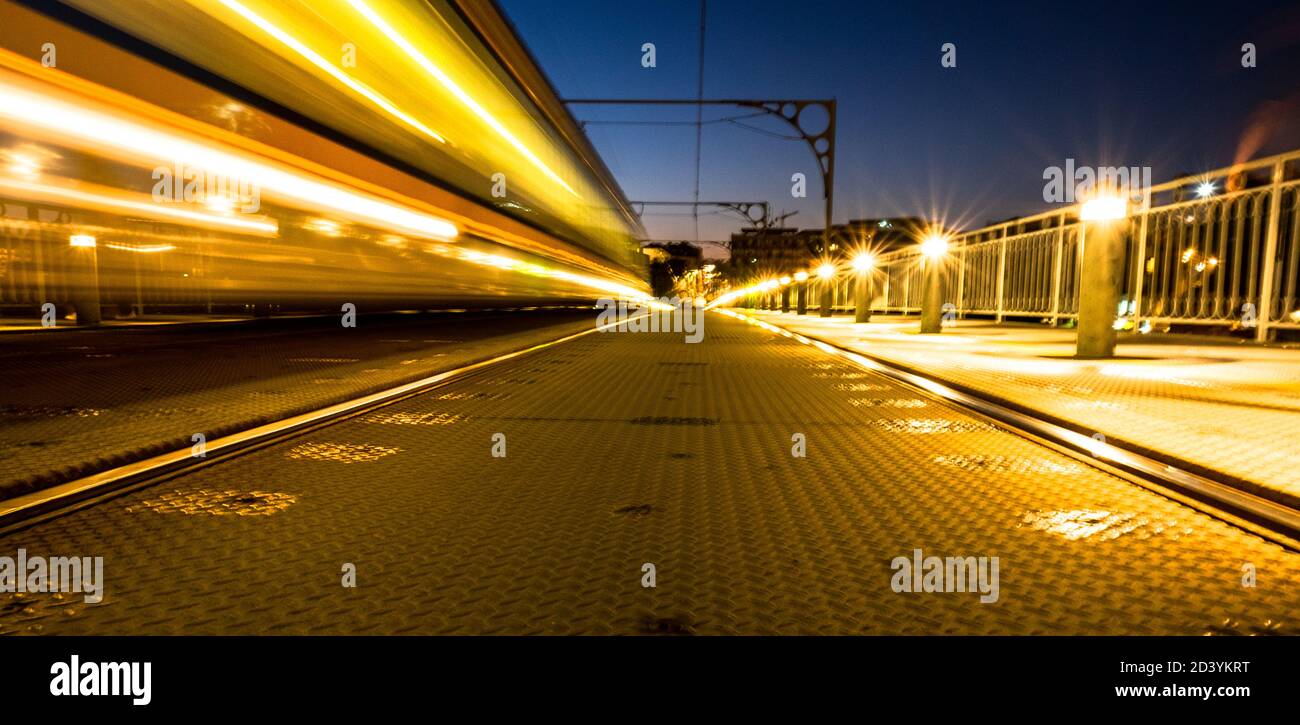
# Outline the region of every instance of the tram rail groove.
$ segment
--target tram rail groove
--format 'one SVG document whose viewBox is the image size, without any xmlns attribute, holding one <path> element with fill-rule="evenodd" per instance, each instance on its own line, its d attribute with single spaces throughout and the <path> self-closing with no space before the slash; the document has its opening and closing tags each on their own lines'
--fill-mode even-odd
<svg viewBox="0 0 1300 725">
<path fill-rule="evenodd" d="M 615 322 L 568 334 L 380 391 L 228 435 L 205 443 L 205 457 L 195 457 L 189 447 L 120 466 L 0 502 L 0 535 L 7 534 L 194 471 L 199 468 L 214 465 L 288 439 L 356 417 L 484 372 L 493 365 L 550 348 L 620 324 Z"/>
<path fill-rule="evenodd" d="M 878 357 L 843 347 L 814 335 L 798 333 L 733 310 L 715 310 L 721 314 L 733 316 L 854 363 L 864 369 L 881 374 L 935 400 L 952 405 L 1011 432 L 1069 456 L 1073 459 L 1242 528 L 1294 551 L 1300 551 L 1300 510 L 1244 490 L 1232 480 L 1219 480 L 1187 468 L 1180 461 L 1166 460 L 1108 441 L 1100 441 L 1022 407 L 985 396 Z"/>
</svg>

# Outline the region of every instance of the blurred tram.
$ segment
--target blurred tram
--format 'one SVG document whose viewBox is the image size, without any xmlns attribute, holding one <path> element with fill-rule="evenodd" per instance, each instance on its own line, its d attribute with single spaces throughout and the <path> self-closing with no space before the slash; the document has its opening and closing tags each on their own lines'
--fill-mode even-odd
<svg viewBox="0 0 1300 725">
<path fill-rule="evenodd" d="M 231 311 L 239 308 L 334 309 L 349 301 L 363 310 L 553 304 L 647 295 L 646 264 L 637 242 L 645 233 L 619 187 L 502 14 L 488 0 L 67 0 L 61 3 L 0 0 L 0 306 L 6 314 L 31 314 L 49 302 L 92 323 L 100 313 L 117 317 L 167 311 Z"/>
</svg>

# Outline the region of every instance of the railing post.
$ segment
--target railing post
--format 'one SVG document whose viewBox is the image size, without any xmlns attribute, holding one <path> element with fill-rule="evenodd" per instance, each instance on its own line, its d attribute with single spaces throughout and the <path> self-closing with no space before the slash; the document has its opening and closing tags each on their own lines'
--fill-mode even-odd
<svg viewBox="0 0 1300 725">
<path fill-rule="evenodd" d="M 962 245 L 955 256 L 958 266 L 958 274 L 955 307 L 955 312 L 960 318 L 964 319 L 964 282 L 966 263 L 965 241 Z"/>
<path fill-rule="evenodd" d="M 1271 192 L 1263 258 L 1262 277 L 1260 281 L 1260 295 L 1257 316 L 1256 341 L 1261 343 L 1269 341 L 1271 316 L 1273 301 L 1273 289 L 1275 282 L 1275 270 L 1280 223 L 1280 216 L 1282 201 L 1282 184 L 1285 167 L 1284 161 L 1277 161 L 1273 167 Z"/>
<path fill-rule="evenodd" d="M 910 309 L 911 298 L 910 297 L 910 285 L 912 274 L 911 276 L 910 270 L 905 270 L 904 279 L 903 301 L 902 310 L 903 314 L 907 314 Z"/>
<path fill-rule="evenodd" d="M 1007 244 L 1007 226 L 1002 227 L 999 249 L 999 257 L 996 287 L 996 322 L 1001 323 L 1004 318 L 1004 300 Z"/>
<path fill-rule="evenodd" d="M 1145 250 L 1152 191 L 1148 188 L 1143 190 L 1143 199 L 1139 212 L 1141 216 L 1135 250 L 1133 314 L 1134 331 L 1139 330 L 1141 326 L 1142 310 L 1142 297 L 1144 289 L 1145 273 Z"/>
<path fill-rule="evenodd" d="M 891 277 L 890 270 L 887 266 L 884 270 L 883 303 L 883 310 L 888 313 L 890 306 L 890 300 L 889 296 L 890 288 L 890 281 Z"/>
<path fill-rule="evenodd" d="M 1058 218 L 1058 222 L 1055 237 L 1051 290 L 1051 300 L 1050 315 L 1053 327 L 1058 326 L 1059 322 L 1061 277 L 1063 260 L 1063 245 L 1065 222 L 1065 216 L 1063 212 Z"/>
</svg>

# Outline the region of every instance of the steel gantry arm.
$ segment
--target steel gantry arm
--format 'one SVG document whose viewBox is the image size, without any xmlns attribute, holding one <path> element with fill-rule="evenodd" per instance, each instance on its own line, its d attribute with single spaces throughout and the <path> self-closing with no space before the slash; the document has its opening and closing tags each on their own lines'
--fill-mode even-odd
<svg viewBox="0 0 1300 725">
<path fill-rule="evenodd" d="M 726 105 L 757 109 L 786 122 L 811 149 L 816 159 L 823 183 L 825 206 L 825 226 L 828 231 L 832 224 L 835 157 L 836 115 L 836 99 L 773 100 L 735 99 L 565 99 L 565 103 L 572 105 Z M 828 116 L 826 128 L 818 132 L 810 131 L 803 117 L 803 112 L 810 107 L 824 108 Z"/>
<path fill-rule="evenodd" d="M 629 201 L 629 203 L 639 215 L 643 215 L 645 206 L 688 206 L 692 207 L 709 206 L 721 208 L 735 213 L 757 229 L 766 229 L 771 225 L 770 206 L 768 202 L 707 201 L 664 201 Z M 754 214 L 756 210 L 759 214 L 756 218 Z"/>
</svg>

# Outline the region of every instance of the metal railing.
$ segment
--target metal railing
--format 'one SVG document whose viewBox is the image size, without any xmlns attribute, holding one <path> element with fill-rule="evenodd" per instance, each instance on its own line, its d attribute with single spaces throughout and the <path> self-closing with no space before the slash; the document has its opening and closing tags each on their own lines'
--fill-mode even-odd
<svg viewBox="0 0 1300 725">
<path fill-rule="evenodd" d="M 1153 186 L 1129 215 L 1121 309 L 1116 312 L 1134 325 L 1220 325 L 1253 328 L 1257 340 L 1266 341 L 1274 329 L 1300 329 L 1300 150 Z M 944 271 L 944 293 L 958 315 L 989 316 L 999 321 L 1011 317 L 1050 320 L 1053 324 L 1078 314 L 1081 246 L 1085 241 L 1077 204 L 956 234 Z M 907 248 L 883 255 L 878 259 L 877 310 L 906 313 L 919 312 L 922 286 L 919 251 Z M 1198 197 L 1194 191 L 1203 184 L 1213 184 L 1213 193 Z"/>
</svg>

